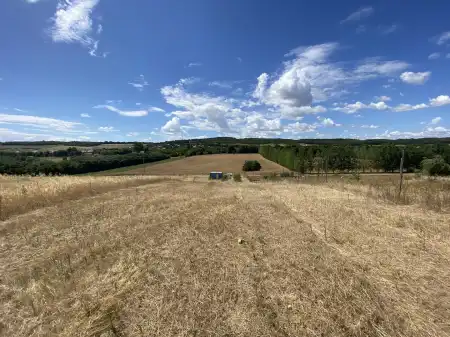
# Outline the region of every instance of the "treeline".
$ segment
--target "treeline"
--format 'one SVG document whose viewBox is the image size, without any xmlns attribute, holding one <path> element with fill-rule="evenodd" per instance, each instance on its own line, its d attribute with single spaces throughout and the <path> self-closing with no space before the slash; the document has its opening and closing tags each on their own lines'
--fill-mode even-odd
<svg viewBox="0 0 450 337">
<path fill-rule="evenodd" d="M 259 149 L 259 146 L 253 145 L 231 145 L 227 146 L 221 145 L 217 145 L 213 146 L 197 146 L 194 148 L 187 149 L 184 155 L 188 157 L 189 156 L 201 155 L 212 154 L 222 154 L 229 153 L 227 154 L 244 153 L 258 153 Z"/>
<path fill-rule="evenodd" d="M 364 145 L 360 146 L 342 145 L 285 146 L 277 145 L 261 145 L 259 153 L 264 157 L 281 165 L 291 170 L 304 173 L 320 172 L 326 170 L 330 172 L 353 172 L 351 171 L 366 172 L 380 171 L 387 172 L 394 172 L 399 170 L 402 153 L 402 147 L 405 151 L 404 168 L 407 172 L 414 172 L 423 168 L 423 161 L 426 159 L 441 158 L 443 163 L 450 164 L 450 146 L 446 144 L 418 145 L 408 145 L 400 147 L 392 143 L 380 145 Z"/>
<path fill-rule="evenodd" d="M 161 153 L 145 153 L 141 154 L 133 153 L 132 154 L 118 155 L 92 156 L 81 156 L 65 158 L 60 161 L 47 160 L 43 158 L 38 158 L 19 156 L 10 156 L 0 155 L 0 174 L 29 175 L 36 175 L 40 174 L 51 175 L 68 175 L 79 174 L 102 171 L 121 167 L 154 162 L 170 158 L 169 155 Z"/>
</svg>

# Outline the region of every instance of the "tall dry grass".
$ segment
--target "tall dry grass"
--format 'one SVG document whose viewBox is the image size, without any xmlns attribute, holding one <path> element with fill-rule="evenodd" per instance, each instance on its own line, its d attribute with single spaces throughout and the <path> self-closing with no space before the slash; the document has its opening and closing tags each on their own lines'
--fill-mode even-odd
<svg viewBox="0 0 450 337">
<path fill-rule="evenodd" d="M 2 176 L 0 176 L 0 220 L 4 220 L 13 215 L 23 213 L 35 209 L 74 199 L 95 195 L 117 189 L 137 186 L 157 181 L 161 181 L 165 177 L 132 176 L 134 177 L 93 177 L 87 176 L 71 177 L 67 176 L 49 177 Z"/>
<path fill-rule="evenodd" d="M 315 336 L 449 336 L 450 270 L 450 219 L 446 214 L 369 198 L 362 192 L 333 188 L 322 185 L 277 183 L 168 181 L 92 196 L 63 201 L 41 210 L 0 222 L 0 336 L 11 336 Z"/>
</svg>

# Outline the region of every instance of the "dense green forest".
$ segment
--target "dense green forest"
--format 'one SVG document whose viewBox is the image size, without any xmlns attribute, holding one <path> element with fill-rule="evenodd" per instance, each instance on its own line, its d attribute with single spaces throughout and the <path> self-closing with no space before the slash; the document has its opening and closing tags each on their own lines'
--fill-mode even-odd
<svg viewBox="0 0 450 337">
<path fill-rule="evenodd" d="M 309 146 L 287 145 L 261 145 L 259 153 L 266 158 L 279 164 L 291 170 L 304 173 L 320 172 L 326 170 L 330 172 L 375 172 L 373 171 L 393 172 L 399 170 L 403 148 L 405 152 L 404 163 L 404 169 L 408 172 L 414 172 L 423 169 L 424 160 L 431 159 L 440 159 L 436 162 L 443 163 L 443 169 L 434 173 L 438 175 L 447 173 L 446 165 L 450 164 L 450 146 L 446 144 L 411 145 L 398 146 L 393 143 L 387 143 L 380 145 L 370 145 L 366 144 L 358 146 L 352 145 L 313 145 Z"/>
<path fill-rule="evenodd" d="M 60 161 L 53 161 L 51 160 L 25 156 L 10 156 L 0 155 L 0 174 L 33 175 L 41 174 L 52 175 L 67 175 L 80 174 L 100 171 L 145 163 L 150 163 L 170 158 L 169 155 L 161 153 L 132 153 L 123 155 L 81 156 L 67 157 Z"/>
</svg>

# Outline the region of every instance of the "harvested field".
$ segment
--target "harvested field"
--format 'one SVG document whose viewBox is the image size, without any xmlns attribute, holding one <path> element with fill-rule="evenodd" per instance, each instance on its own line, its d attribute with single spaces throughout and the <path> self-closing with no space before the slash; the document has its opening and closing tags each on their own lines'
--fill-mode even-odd
<svg viewBox="0 0 450 337">
<path fill-rule="evenodd" d="M 280 183 L 197 182 L 176 180 L 164 180 L 145 185 L 73 200 L 63 200 L 52 207 L 41 208 L 0 222 L 0 335 L 9 336 L 450 336 L 450 318 L 450 218 L 444 213 L 424 210 L 414 205 L 403 206 L 369 198 L 363 193 L 319 185 Z"/>
<path fill-rule="evenodd" d="M 205 155 L 195 156 L 169 162 L 161 163 L 154 163 L 143 168 L 141 167 L 137 169 L 124 171 L 124 172 L 118 174 L 137 174 L 160 175 L 191 175 L 208 174 L 212 171 L 235 172 L 241 172 L 245 160 L 258 160 L 262 166 L 261 172 L 277 172 L 286 171 L 286 169 L 276 163 L 270 161 L 257 154 L 217 154 L 213 155 Z"/>
</svg>

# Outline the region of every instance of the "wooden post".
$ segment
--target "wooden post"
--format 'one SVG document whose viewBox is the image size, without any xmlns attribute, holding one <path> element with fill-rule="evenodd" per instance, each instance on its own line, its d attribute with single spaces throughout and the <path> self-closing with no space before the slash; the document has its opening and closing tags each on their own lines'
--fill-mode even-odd
<svg viewBox="0 0 450 337">
<path fill-rule="evenodd" d="M 402 155 L 400 165 L 400 178 L 399 187 L 398 200 L 400 200 L 400 198 L 402 190 L 403 178 L 403 173 L 404 159 L 405 151 L 403 147 L 402 149 Z"/>
<path fill-rule="evenodd" d="M 328 182 L 328 155 L 326 156 L 325 167 L 325 182 Z"/>
</svg>

